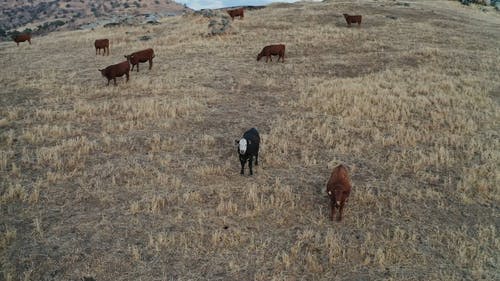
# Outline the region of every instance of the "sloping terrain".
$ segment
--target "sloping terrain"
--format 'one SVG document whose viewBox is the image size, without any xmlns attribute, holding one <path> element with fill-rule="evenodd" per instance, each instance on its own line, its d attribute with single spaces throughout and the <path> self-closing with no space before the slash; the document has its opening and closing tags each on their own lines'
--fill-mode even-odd
<svg viewBox="0 0 500 281">
<path fill-rule="evenodd" d="M 85 23 L 91 23 L 101 19 L 125 14 L 130 15 L 159 14 L 180 14 L 185 10 L 190 10 L 180 4 L 170 0 L 114 0 L 110 1 L 96 0 L 20 0 L 13 1 L 8 0 L 0 0 L 0 4 L 2 8 L 0 11 L 0 29 L 8 30 L 27 27 L 35 30 L 36 27 L 44 24 L 59 21 L 65 24 L 64 27 L 74 28 Z"/>
<path fill-rule="evenodd" d="M 0 43 L 0 212 L 0 280 L 81 280 L 84 276 L 100 280 L 499 280 L 500 132 L 500 49 L 500 15 L 494 11 L 486 13 L 451 1 L 416 1 L 407 6 L 395 1 L 331 1 L 326 3 L 278 4 L 246 13 L 244 20 L 234 20 L 238 33 L 219 37 L 206 37 L 208 19 L 193 15 L 164 19 L 160 25 L 64 32 L 33 38 L 33 44 Z M 330 222 L 326 184 L 332 168 L 340 162 L 349 165 L 353 186 L 343 222 Z M 143 63 L 139 73 L 133 72 L 127 84 L 122 76 L 114 88 L 96 69 L 125 60 L 122 55 L 151 46 L 156 54 L 152 71 Z M 257 127 L 262 137 L 259 165 L 252 176 L 242 176 L 234 142 L 250 127 Z M 263 45 L 286 43 L 286 63 L 255 61 Z M 93 40 L 107 37 L 111 40 L 110 56 L 95 56 Z M 363 14 L 363 25 L 347 28 L 341 13 Z M 144 35 L 153 37 L 148 42 L 137 40 Z"/>
</svg>

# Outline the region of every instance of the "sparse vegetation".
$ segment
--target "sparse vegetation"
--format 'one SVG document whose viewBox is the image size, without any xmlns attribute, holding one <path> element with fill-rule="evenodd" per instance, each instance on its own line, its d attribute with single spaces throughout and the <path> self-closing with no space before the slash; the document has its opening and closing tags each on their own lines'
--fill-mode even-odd
<svg viewBox="0 0 500 281">
<path fill-rule="evenodd" d="M 270 8 L 245 12 L 245 19 L 234 22 L 240 32 L 226 36 L 204 37 L 209 19 L 194 15 L 164 18 L 159 25 L 101 28 L 90 31 L 58 32 L 33 39 L 33 44 L 14 47 L 12 42 L 0 43 L 0 55 L 4 62 L 0 71 L 0 253 L 1 280 L 149 280 L 498 280 L 500 247 L 498 213 L 500 202 L 500 109 L 500 84 L 499 15 L 468 8 L 455 1 L 414 1 L 408 8 L 387 0 L 362 4 L 330 1 L 326 3 L 273 4 Z M 97 68 L 123 61 L 123 55 L 146 46 L 155 48 L 154 69 L 131 73 L 130 82 L 107 87 Z M 342 223 L 330 222 L 326 186 L 332 168 L 339 163 L 348 164 L 353 185 Z M 240 166 L 233 141 L 253 125 L 260 130 L 261 138 L 258 166 L 253 177 L 239 175 Z M 255 61 L 263 45 L 286 43 L 285 63 Z M 110 38 L 111 56 L 96 56 L 92 44 L 96 38 Z M 347 28 L 341 11 L 353 11 L 363 15 L 363 26 Z M 153 38 L 145 43 L 136 39 L 147 31 Z"/>
<path fill-rule="evenodd" d="M 35 26 L 56 20 L 60 20 L 73 23 L 62 27 L 65 29 L 73 29 L 85 24 L 91 23 L 112 17 L 123 15 L 123 8 L 122 3 L 127 3 L 129 8 L 127 13 L 134 14 L 142 14 L 152 12 L 148 7 L 148 3 L 153 3 L 154 0 L 136 1 L 131 5 L 128 0 L 116 0 L 112 1 L 94 0 L 67 0 L 61 1 L 53 0 L 51 1 L 39 0 L 28 2 L 17 3 L 20 1 L 4 1 L 0 14 L 0 26 L 6 31 L 18 30 L 30 26 Z M 182 5 L 170 0 L 168 0 L 155 7 L 155 12 L 162 13 L 180 13 L 184 8 Z M 0 33 L 0 40 L 8 39 Z M 76 13 L 79 16 L 75 17 Z"/>
</svg>

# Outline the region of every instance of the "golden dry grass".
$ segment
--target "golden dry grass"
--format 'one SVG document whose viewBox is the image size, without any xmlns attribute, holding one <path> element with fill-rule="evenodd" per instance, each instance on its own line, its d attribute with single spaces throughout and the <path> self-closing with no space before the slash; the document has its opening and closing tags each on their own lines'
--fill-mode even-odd
<svg viewBox="0 0 500 281">
<path fill-rule="evenodd" d="M 57 33 L 34 39 L 32 46 L 1 43 L 0 96 L 0 280 L 78 280 L 86 275 L 102 280 L 499 280 L 500 130 L 499 126 L 500 74 L 500 15 L 493 12 L 484 12 L 449 1 L 412 2 L 408 8 L 391 1 L 331 1 L 327 3 L 272 5 L 266 9 L 247 12 L 243 21 L 235 20 L 238 32 L 229 36 L 205 38 L 207 20 L 193 16 L 167 18 L 161 25 Z M 354 187 L 342 223 L 329 221 L 325 186 L 331 170 L 338 163 L 349 164 Z M 141 65 L 141 73 L 132 73 L 130 83 L 118 78 L 118 87 L 107 86 L 97 69 L 123 60 L 123 55 L 147 47 L 154 48 L 156 55 L 152 71 Z M 260 163 L 253 177 L 239 175 L 239 162 L 232 142 L 253 125 L 260 130 L 262 139 Z M 286 64 L 255 62 L 255 57 L 263 46 L 274 42 L 287 44 Z M 112 41 L 110 57 L 94 56 L 93 39 L 108 37 Z M 363 14 L 362 28 L 346 28 L 342 12 Z M 146 33 L 154 39 L 143 43 L 136 39 Z"/>
</svg>

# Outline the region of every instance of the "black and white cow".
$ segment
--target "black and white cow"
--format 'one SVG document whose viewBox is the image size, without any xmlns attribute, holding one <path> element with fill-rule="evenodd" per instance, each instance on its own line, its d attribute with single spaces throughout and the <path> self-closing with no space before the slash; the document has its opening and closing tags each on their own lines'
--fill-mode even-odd
<svg viewBox="0 0 500 281">
<path fill-rule="evenodd" d="M 245 163 L 248 159 L 250 175 L 253 175 L 252 167 L 253 157 L 255 155 L 255 165 L 258 166 L 258 154 L 259 150 L 260 138 L 258 131 L 253 127 L 244 133 L 243 137 L 238 141 L 237 139 L 235 142 L 238 146 L 238 153 L 241 164 L 241 170 L 240 174 L 244 175 L 244 169 Z"/>
</svg>

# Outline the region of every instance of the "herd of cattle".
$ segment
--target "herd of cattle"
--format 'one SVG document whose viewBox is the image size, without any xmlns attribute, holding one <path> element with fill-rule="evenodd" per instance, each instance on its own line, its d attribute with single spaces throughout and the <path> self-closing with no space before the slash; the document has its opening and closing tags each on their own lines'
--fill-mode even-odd
<svg viewBox="0 0 500 281">
<path fill-rule="evenodd" d="M 344 206 L 348 199 L 352 187 L 347 168 L 345 165 L 340 164 L 334 168 L 328 182 L 326 191 L 330 200 L 331 214 L 329 219 L 334 220 L 335 214 L 335 210 L 339 208 L 339 215 L 337 220 L 341 221 Z M 253 167 L 253 159 L 255 156 L 255 165 L 258 166 L 258 159 L 260 140 L 260 136 L 256 128 L 251 128 L 243 134 L 242 138 L 234 141 L 238 148 L 237 150 L 241 166 L 240 174 L 244 176 L 244 168 L 247 161 L 248 163 L 250 175 L 253 175 L 252 165 Z"/>
<path fill-rule="evenodd" d="M 330 199 L 331 209 L 330 219 L 333 220 L 335 215 L 335 210 L 339 209 L 338 221 L 342 220 L 342 214 L 344 206 L 348 199 L 351 189 L 351 182 L 349 178 L 347 167 L 341 164 L 334 168 L 327 184 L 327 194 Z M 112 79 L 116 87 L 116 77 L 121 77 L 126 74 L 126 82 L 129 81 L 130 72 L 136 65 L 139 73 L 139 63 L 149 62 L 149 68 L 151 71 L 153 64 L 153 59 L 155 56 L 153 49 L 149 48 L 144 50 L 138 51 L 124 56 L 126 60 L 99 70 L 108 81 L 107 86 Z M 260 141 L 260 137 L 258 132 L 254 127 L 243 134 L 243 137 L 235 142 L 238 147 L 238 154 L 241 165 L 241 174 L 243 175 L 246 162 L 248 162 L 250 176 L 253 175 L 253 160 L 255 157 L 255 165 L 258 166 L 258 157 Z M 266 57 L 266 62 L 272 60 L 272 56 L 278 56 L 278 62 L 281 60 L 284 64 L 285 54 L 285 44 L 278 44 L 265 46 L 256 58 L 258 62 L 262 57 Z M 109 39 L 97 39 L 94 44 L 96 51 L 96 55 L 100 54 L 101 50 L 103 55 L 109 55 Z M 348 26 L 355 23 L 361 24 L 362 16 L 343 14 Z M 31 34 L 20 34 L 13 37 L 13 41 L 19 46 L 20 42 L 28 41 L 31 45 Z M 235 17 L 244 18 L 244 9 L 240 8 L 227 11 L 233 21 Z"/>
<path fill-rule="evenodd" d="M 137 66 L 137 72 L 139 72 L 139 63 L 149 62 L 149 68 L 151 71 L 153 64 L 153 59 L 155 56 L 153 49 L 149 48 L 147 49 L 135 52 L 129 55 L 123 55 L 127 60 L 117 64 L 111 65 L 103 69 L 97 69 L 101 72 L 102 76 L 106 77 L 108 81 L 107 86 L 112 79 L 116 87 L 116 77 L 120 77 L 126 74 L 126 82 L 130 81 L 129 80 L 129 75 L 130 71 L 133 71 L 134 67 Z M 96 55 L 98 52 L 98 48 L 108 49 L 108 56 L 109 54 L 109 39 L 100 39 L 95 41 Z M 106 42 L 106 44 L 98 46 L 98 42 Z"/>
</svg>

